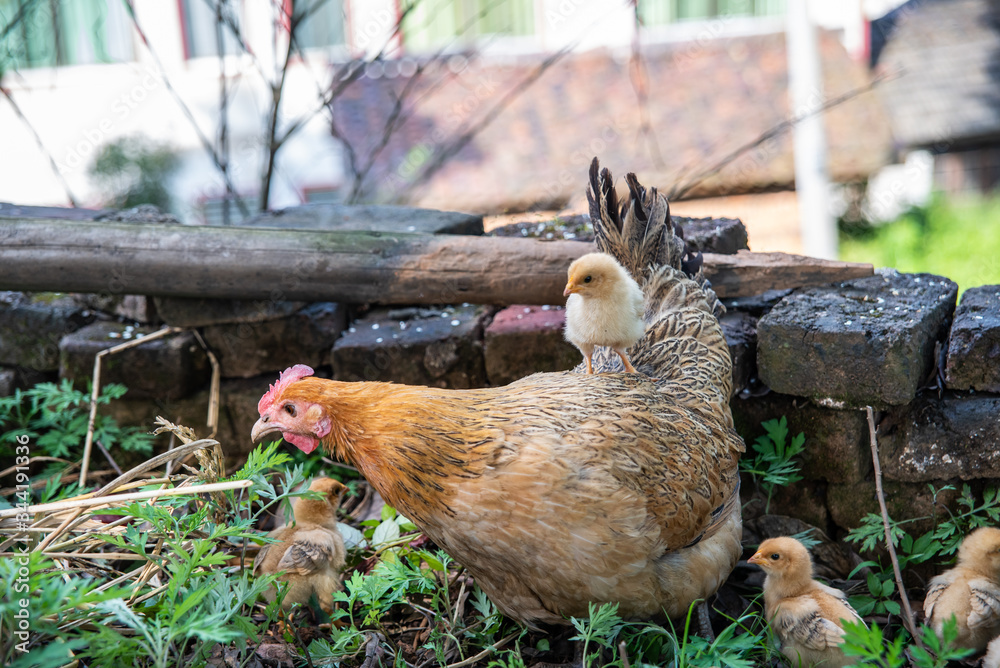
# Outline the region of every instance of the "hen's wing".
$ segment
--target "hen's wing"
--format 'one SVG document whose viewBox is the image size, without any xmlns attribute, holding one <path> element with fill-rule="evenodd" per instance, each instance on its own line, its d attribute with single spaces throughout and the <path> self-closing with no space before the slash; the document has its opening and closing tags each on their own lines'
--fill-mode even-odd
<svg viewBox="0 0 1000 668">
<path fill-rule="evenodd" d="M 290 573 L 301 575 L 309 575 L 328 567 L 336 555 L 336 546 L 329 530 L 322 528 L 296 531 L 293 542 L 287 549 L 277 565 L 276 570 L 286 570 Z"/>
</svg>

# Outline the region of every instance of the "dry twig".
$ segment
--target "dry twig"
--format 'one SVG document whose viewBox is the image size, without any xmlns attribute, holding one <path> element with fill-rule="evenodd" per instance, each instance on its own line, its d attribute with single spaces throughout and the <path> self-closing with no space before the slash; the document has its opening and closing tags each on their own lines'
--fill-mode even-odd
<svg viewBox="0 0 1000 668">
<path fill-rule="evenodd" d="M 903 622 L 916 644 L 923 649 L 925 649 L 920 637 L 917 633 L 912 609 L 902 578 L 901 571 L 892 538 L 889 518 L 882 485 L 882 477 L 879 458 L 875 424 L 872 407 L 867 405 L 866 411 L 876 486 L 876 490 L 882 517 L 885 536 L 885 541 L 892 565 L 896 584 L 900 595 L 904 614 Z"/>
</svg>

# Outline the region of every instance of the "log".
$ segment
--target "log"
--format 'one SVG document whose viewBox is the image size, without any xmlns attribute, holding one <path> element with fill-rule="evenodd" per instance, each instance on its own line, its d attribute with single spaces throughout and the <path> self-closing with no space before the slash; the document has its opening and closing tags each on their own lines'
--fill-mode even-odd
<svg viewBox="0 0 1000 668">
<path fill-rule="evenodd" d="M 465 302 L 502 305 L 562 303 L 567 267 L 577 257 L 595 248 L 589 243 L 512 238 L 346 231 L 314 231 L 119 223 L 97 223 L 0 217 L 0 290 L 79 292 L 160 296 L 283 301 L 290 300 L 393 304 L 440 304 Z M 775 254 L 743 253 L 735 256 L 706 254 L 705 270 L 721 297 L 749 296 L 770 289 L 839 281 L 872 274 L 872 265 L 857 265 Z"/>
</svg>

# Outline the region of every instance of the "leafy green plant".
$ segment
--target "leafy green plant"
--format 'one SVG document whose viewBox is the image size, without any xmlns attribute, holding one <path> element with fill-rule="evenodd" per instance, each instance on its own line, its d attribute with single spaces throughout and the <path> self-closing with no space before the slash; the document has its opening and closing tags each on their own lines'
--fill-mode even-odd
<svg viewBox="0 0 1000 668">
<path fill-rule="evenodd" d="M 587 619 L 571 618 L 571 622 L 577 632 L 571 639 L 582 642 L 582 653 L 584 666 L 590 666 L 600 656 L 602 649 L 614 650 L 616 640 L 624 625 L 622 618 L 618 614 L 618 603 L 597 605 L 591 602 L 588 606 L 589 615 Z M 592 643 L 597 646 L 595 653 L 588 653 L 588 649 Z"/>
<path fill-rule="evenodd" d="M 918 668 L 945 668 L 950 662 L 962 659 L 973 653 L 972 649 L 961 648 L 956 645 L 958 634 L 957 624 L 954 617 L 944 623 L 940 637 L 929 627 L 925 625 L 920 627 L 920 635 L 923 647 L 916 644 L 907 646 L 908 635 L 901 632 L 896 638 L 890 641 L 884 638 L 881 628 L 874 624 L 868 627 L 859 622 L 854 623 L 844 620 L 845 640 L 842 649 L 845 655 L 858 658 L 857 664 L 878 666 L 882 668 L 900 668 L 906 664 L 906 652 L 912 659 L 912 665 Z"/>
<path fill-rule="evenodd" d="M 769 512 L 771 498 L 776 487 L 789 485 L 802 479 L 799 473 L 800 465 L 792 459 L 803 451 L 805 439 L 804 433 L 800 433 L 788 441 L 789 433 L 786 416 L 779 419 L 772 419 L 761 423 L 766 433 L 756 439 L 752 445 L 755 455 L 751 457 L 746 455 L 740 459 L 740 470 L 753 477 L 754 481 L 766 494 L 765 513 Z"/>
<path fill-rule="evenodd" d="M 90 408 L 90 393 L 75 389 L 67 378 L 59 383 L 41 383 L 28 390 L 16 390 L 12 396 L 0 397 L 0 427 L 5 431 L 0 437 L 0 456 L 12 456 L 18 435 L 27 436 L 43 456 L 66 458 L 78 455 L 83 446 L 86 435 Z M 120 427 L 112 417 L 98 413 L 96 417 L 94 438 L 109 448 L 114 447 L 141 454 L 149 454 L 152 449 L 152 436 L 136 427 Z M 98 405 L 105 405 L 124 396 L 127 391 L 123 385 L 110 383 L 103 387 L 98 399 Z"/>
<path fill-rule="evenodd" d="M 177 168 L 179 163 L 176 153 L 170 148 L 155 143 L 144 137 L 133 136 L 120 138 L 100 147 L 89 170 L 89 174 L 105 192 L 107 206 L 118 208 L 130 208 L 142 204 L 153 204 L 163 210 L 170 210 L 170 197 L 166 187 L 167 181 Z"/>
</svg>

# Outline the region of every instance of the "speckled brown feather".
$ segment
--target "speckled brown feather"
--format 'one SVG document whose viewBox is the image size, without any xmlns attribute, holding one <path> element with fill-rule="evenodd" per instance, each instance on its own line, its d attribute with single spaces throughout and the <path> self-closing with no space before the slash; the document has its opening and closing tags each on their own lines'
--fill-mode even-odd
<svg viewBox="0 0 1000 668">
<path fill-rule="evenodd" d="M 694 600 L 712 595 L 732 570 L 740 554 L 741 527 L 737 464 L 745 445 L 734 430 L 728 402 L 731 389 L 729 352 L 713 311 L 716 296 L 679 272 L 680 254 L 671 228 L 664 223 L 664 206 L 625 207 L 626 234 L 600 242 L 638 278 L 635 264 L 666 257 L 674 266 L 651 267 L 643 274 L 648 332 L 629 352 L 651 376 L 615 373 L 606 359 L 598 365 L 599 376 L 572 372 L 535 374 L 504 387 L 472 390 L 449 390 L 378 383 L 343 383 L 308 377 L 285 387 L 278 404 L 321 405 L 334 422 L 323 446 L 356 466 L 388 502 L 398 508 L 469 571 L 502 612 L 525 623 L 565 623 L 565 616 L 587 615 L 588 602 L 616 601 L 626 619 L 683 615 Z M 620 216 L 609 173 L 592 192 L 592 208 L 613 222 Z M 614 244 L 637 244 L 642 248 L 634 253 Z M 267 419 L 282 420 L 277 410 Z"/>
</svg>

